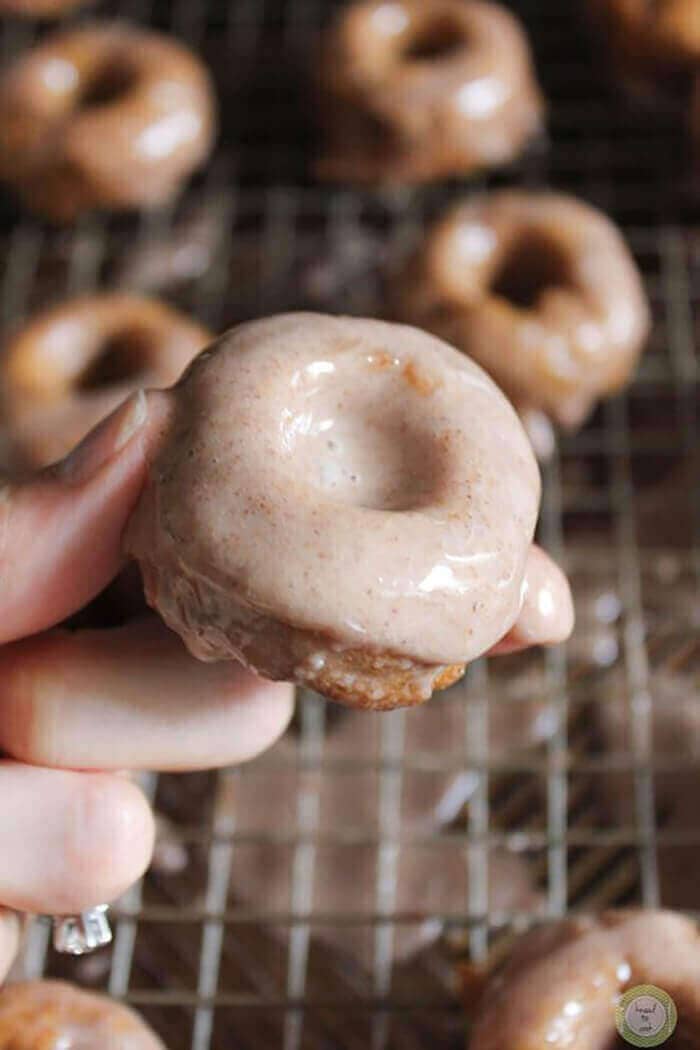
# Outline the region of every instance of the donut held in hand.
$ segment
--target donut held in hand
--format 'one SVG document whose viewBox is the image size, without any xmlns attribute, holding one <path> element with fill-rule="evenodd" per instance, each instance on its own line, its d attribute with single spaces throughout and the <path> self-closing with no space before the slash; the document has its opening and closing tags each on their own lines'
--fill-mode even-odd
<svg viewBox="0 0 700 1050">
<path fill-rule="evenodd" d="M 449 346 L 419 330 L 367 320 L 293 313 L 243 325 L 229 332 L 196 360 L 175 389 L 151 396 L 166 399 L 166 425 L 150 451 L 149 477 L 126 535 L 126 551 L 140 563 L 148 600 L 200 660 L 238 659 L 269 678 L 295 681 L 355 707 L 384 708 L 419 703 L 460 676 L 465 665 L 510 635 L 512 646 L 558 641 L 570 632 L 573 617 L 568 586 L 557 569 L 532 543 L 540 491 L 538 471 L 523 429 L 504 396 L 477 366 Z"/>
</svg>

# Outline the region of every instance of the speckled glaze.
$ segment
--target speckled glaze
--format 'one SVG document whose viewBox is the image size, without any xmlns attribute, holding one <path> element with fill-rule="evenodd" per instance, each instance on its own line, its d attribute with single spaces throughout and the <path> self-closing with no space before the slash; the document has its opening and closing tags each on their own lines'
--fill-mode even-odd
<svg viewBox="0 0 700 1050">
<path fill-rule="evenodd" d="M 164 1046 L 152 1031 L 130 1010 L 107 998 L 88 993 L 60 981 L 38 981 L 6 986 L 0 992 L 0 1050 L 164 1050 Z"/>
<path fill-rule="evenodd" d="M 206 159 L 214 139 L 216 108 L 211 80 L 203 64 L 180 43 L 163 35 L 120 23 L 94 23 L 89 26 L 55 33 L 9 65 L 0 80 L 0 178 L 16 186 L 29 207 L 56 221 L 71 221 L 82 211 L 100 208 L 119 210 L 155 206 L 174 196 L 185 179 Z"/>
<path fill-rule="evenodd" d="M 34 317 L 7 340 L 0 356 L 0 417 L 9 448 L 9 461 L 19 466 L 42 467 L 62 457 L 82 439 L 87 432 L 135 390 L 144 387 L 164 387 L 175 383 L 195 355 L 211 341 L 211 332 L 161 302 L 134 294 L 99 294 L 71 299 Z M 104 361 L 106 372 L 84 381 Z"/>
<path fill-rule="evenodd" d="M 615 1024 L 615 1007 L 621 994 L 639 984 L 653 984 L 665 990 L 676 1002 L 679 1018 L 673 1046 L 695 1048 L 700 1037 L 700 941 L 696 924 L 673 911 L 608 911 L 598 916 L 562 921 L 536 930 L 522 939 L 502 973 L 489 983 L 483 997 L 483 1004 L 473 1028 L 468 1050 L 599 1050 L 626 1045 L 618 1039 Z"/>
<path fill-rule="evenodd" d="M 149 601 L 201 660 L 240 659 L 269 677 L 299 681 L 347 703 L 376 707 L 419 702 L 457 677 L 464 663 L 486 651 L 513 628 L 525 600 L 527 563 L 538 508 L 539 476 L 528 442 L 510 405 L 481 369 L 447 345 L 419 330 L 380 322 L 293 313 L 245 325 L 226 334 L 191 367 L 169 398 L 169 424 L 154 445 L 148 483 L 126 535 L 126 550 L 140 562 Z"/>
<path fill-rule="evenodd" d="M 524 30 L 512 14 L 498 5 L 471 0 L 362 0 L 349 5 L 326 34 L 321 61 L 320 86 L 321 103 L 329 147 L 319 169 L 325 177 L 366 181 L 416 182 L 443 176 L 463 174 L 512 161 L 543 124 L 543 104 Z"/>
<path fill-rule="evenodd" d="M 396 312 L 402 319 L 421 326 L 450 341 L 489 372 L 522 412 L 542 411 L 562 426 L 577 426 L 588 415 L 597 399 L 621 388 L 631 376 L 650 328 L 649 310 L 638 270 L 618 230 L 603 214 L 583 202 L 560 194 L 505 191 L 474 198 L 451 209 L 433 228 L 396 281 Z"/>
</svg>

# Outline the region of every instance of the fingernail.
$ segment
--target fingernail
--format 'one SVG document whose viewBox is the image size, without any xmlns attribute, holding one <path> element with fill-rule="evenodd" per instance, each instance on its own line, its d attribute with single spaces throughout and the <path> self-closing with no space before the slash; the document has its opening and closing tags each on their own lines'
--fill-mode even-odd
<svg viewBox="0 0 700 1050">
<path fill-rule="evenodd" d="M 119 408 L 92 430 L 58 467 L 58 472 L 61 477 L 73 482 L 82 482 L 93 476 L 100 468 L 125 447 L 145 423 L 148 415 L 147 400 L 144 391 L 140 390 L 133 395 Z"/>
</svg>

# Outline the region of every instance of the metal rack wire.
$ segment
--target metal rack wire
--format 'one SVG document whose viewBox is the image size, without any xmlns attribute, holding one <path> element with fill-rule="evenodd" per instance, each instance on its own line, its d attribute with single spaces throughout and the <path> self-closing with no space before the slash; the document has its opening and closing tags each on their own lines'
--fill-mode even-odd
<svg viewBox="0 0 700 1050">
<path fill-rule="evenodd" d="M 463 1019 L 455 992 L 453 959 L 460 954 L 478 962 L 505 950 L 514 930 L 545 917 L 625 902 L 668 903 L 700 913 L 700 891 L 680 889 L 673 870 L 700 859 L 700 830 L 683 787 L 700 763 L 691 714 L 661 703 L 670 679 L 682 697 L 700 700 L 700 515 L 697 502 L 699 231 L 680 119 L 674 112 L 639 113 L 606 78 L 575 1 L 523 0 L 514 5 L 529 28 L 551 110 L 549 136 L 516 167 L 477 184 L 557 185 L 603 206 L 621 225 L 643 270 L 655 315 L 655 334 L 632 390 L 598 412 L 581 434 L 564 440 L 545 474 L 541 538 L 571 573 L 579 611 L 579 632 L 569 647 L 471 668 L 465 684 L 430 706 L 436 720 L 459 711 L 459 730 L 449 748 L 424 743 L 411 712 L 364 718 L 371 730 L 343 751 L 335 743 L 345 718 L 310 694 L 300 697 L 298 724 L 283 745 L 251 766 L 211 775 L 147 777 L 145 788 L 167 821 L 154 869 L 120 902 L 114 948 L 79 963 L 49 955 L 45 927 L 34 926 L 22 964 L 26 975 L 61 974 L 137 1004 L 173 1050 L 242 1047 L 455 1047 L 463 1045 Z M 100 285 L 148 284 L 217 329 L 251 316 L 298 307 L 369 314 L 382 313 L 382 271 L 450 198 L 476 184 L 377 195 L 315 185 L 309 170 L 315 142 L 303 82 L 320 26 L 339 0 L 113 0 L 98 9 L 179 33 L 201 50 L 213 69 L 224 104 L 223 137 L 213 164 L 175 207 L 141 220 L 87 220 L 72 231 L 54 231 L 6 208 L 0 212 L 0 323 L 6 327 L 48 300 Z M 464 891 L 451 892 L 447 906 L 403 908 L 398 889 L 404 855 L 423 850 L 439 864 L 454 850 L 466 859 Z M 369 850 L 373 882 L 363 908 L 324 912 L 316 901 L 328 851 L 342 851 L 348 862 Z M 468 789 L 449 824 L 417 828 L 407 823 L 405 801 L 414 783 L 461 776 Z M 254 904 L 232 891 L 240 858 L 254 848 L 270 850 L 287 883 L 279 898 Z M 491 901 L 497 850 L 520 858 L 531 892 L 521 907 L 496 910 Z M 447 936 L 409 962 L 396 956 L 402 930 L 439 920 Z M 365 932 L 370 949 L 362 966 L 323 941 L 328 929 Z M 324 810 L 324 799 L 342 784 L 347 797 L 371 800 L 340 826 Z M 37 28 L 8 22 L 0 33 L 0 54 L 7 56 L 30 44 Z M 523 716 L 547 730 L 520 745 L 506 729 Z M 664 728 L 681 724 L 684 748 L 664 748 Z M 613 703 L 621 713 L 612 728 L 599 714 Z M 273 798 L 280 812 L 262 812 L 254 798 Z M 226 803 L 228 783 L 239 806 Z"/>
</svg>

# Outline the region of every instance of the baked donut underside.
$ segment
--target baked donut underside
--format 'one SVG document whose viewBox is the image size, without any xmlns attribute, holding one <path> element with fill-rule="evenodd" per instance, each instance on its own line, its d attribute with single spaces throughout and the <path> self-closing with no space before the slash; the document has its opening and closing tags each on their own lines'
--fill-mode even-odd
<svg viewBox="0 0 700 1050">
<path fill-rule="evenodd" d="M 180 565 L 170 574 L 161 561 L 156 565 L 140 556 L 139 562 L 147 600 L 160 614 L 169 626 L 184 638 L 193 655 L 203 660 L 236 659 L 273 680 L 292 681 L 352 707 L 380 710 L 419 704 L 430 698 L 433 692 L 447 688 L 463 676 L 465 664 L 429 665 L 390 652 L 349 646 L 335 642 L 328 635 L 288 625 L 234 601 L 228 595 L 220 604 L 204 598 L 206 592 L 196 578 L 187 576 Z"/>
</svg>

